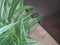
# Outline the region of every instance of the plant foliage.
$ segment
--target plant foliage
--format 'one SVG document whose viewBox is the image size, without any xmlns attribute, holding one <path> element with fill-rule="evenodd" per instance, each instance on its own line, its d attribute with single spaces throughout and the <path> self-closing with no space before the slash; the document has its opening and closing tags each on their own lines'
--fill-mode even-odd
<svg viewBox="0 0 60 45">
<path fill-rule="evenodd" d="M 23 14 L 23 12 L 27 9 L 34 8 L 30 6 L 24 6 L 23 4 L 23 0 L 11 0 L 13 1 L 9 0 L 0 0 L 0 45 L 35 45 L 38 43 L 36 42 L 29 42 L 27 41 L 28 37 L 27 35 L 28 33 L 35 25 L 41 18 L 42 17 L 31 18 L 31 15 L 34 13 L 36 12 L 33 10 L 32 10 L 28 12 L 25 13 L 27 14 Z M 19 7 L 19 8 L 18 9 L 18 7 Z"/>
</svg>

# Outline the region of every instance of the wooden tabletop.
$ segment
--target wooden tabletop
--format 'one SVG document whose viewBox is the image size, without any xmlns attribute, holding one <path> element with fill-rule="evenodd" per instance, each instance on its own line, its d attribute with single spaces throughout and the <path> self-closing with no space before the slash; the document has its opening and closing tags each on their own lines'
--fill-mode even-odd
<svg viewBox="0 0 60 45">
<path fill-rule="evenodd" d="M 38 24 L 29 32 L 29 36 L 36 38 L 37 41 L 40 41 L 40 44 L 38 45 L 59 45 L 51 35 L 40 25 Z"/>
</svg>

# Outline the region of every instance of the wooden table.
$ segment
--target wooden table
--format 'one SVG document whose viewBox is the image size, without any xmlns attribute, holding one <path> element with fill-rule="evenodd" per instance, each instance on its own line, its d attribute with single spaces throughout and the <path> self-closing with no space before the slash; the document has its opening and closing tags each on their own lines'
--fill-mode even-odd
<svg viewBox="0 0 60 45">
<path fill-rule="evenodd" d="M 29 36 L 34 37 L 35 37 L 37 41 L 41 41 L 42 42 L 38 45 L 59 45 L 52 37 L 41 25 L 37 24 L 29 33 Z"/>
</svg>

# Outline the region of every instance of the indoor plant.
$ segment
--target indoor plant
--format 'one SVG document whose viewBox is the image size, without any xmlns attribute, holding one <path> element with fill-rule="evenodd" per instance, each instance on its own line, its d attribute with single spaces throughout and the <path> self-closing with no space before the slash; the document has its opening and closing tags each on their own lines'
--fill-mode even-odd
<svg viewBox="0 0 60 45">
<path fill-rule="evenodd" d="M 9 0 L 1 0 L 0 3 L 0 45 L 34 45 L 38 43 L 36 42 L 28 42 L 28 38 L 31 38 L 27 36 L 27 34 L 35 25 L 41 18 L 42 17 L 31 18 L 31 15 L 34 13 L 36 12 L 33 10 L 29 11 L 31 12 L 26 12 L 26 14 L 23 14 L 23 10 L 24 11 L 27 9 L 34 8 L 30 6 L 23 6 L 23 0 L 13 0 L 12 2 Z"/>
</svg>

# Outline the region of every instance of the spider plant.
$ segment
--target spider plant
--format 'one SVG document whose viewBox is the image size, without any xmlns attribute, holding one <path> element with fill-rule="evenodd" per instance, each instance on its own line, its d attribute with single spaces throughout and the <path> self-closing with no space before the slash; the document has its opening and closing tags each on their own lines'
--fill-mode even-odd
<svg viewBox="0 0 60 45">
<path fill-rule="evenodd" d="M 24 6 L 23 4 L 23 0 L 11 0 L 13 1 L 9 0 L 0 0 L 0 45 L 35 45 L 38 43 L 36 42 L 30 42 L 27 40 L 31 37 L 28 37 L 27 33 L 28 35 L 28 33 L 36 24 L 41 18 L 40 16 L 35 18 L 31 18 L 31 16 L 34 12 L 35 13 L 37 12 L 34 10 L 32 10 L 28 12 L 25 13 L 27 14 L 23 14 L 23 12 L 27 9 L 34 8 L 30 6 Z"/>
</svg>

